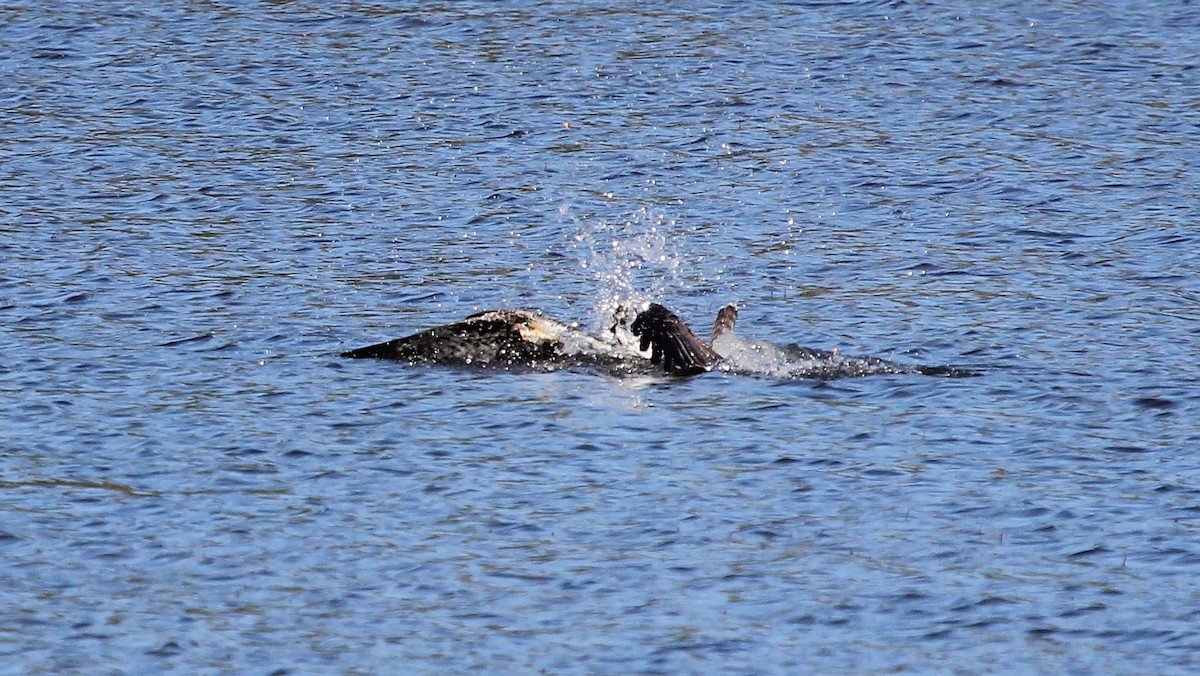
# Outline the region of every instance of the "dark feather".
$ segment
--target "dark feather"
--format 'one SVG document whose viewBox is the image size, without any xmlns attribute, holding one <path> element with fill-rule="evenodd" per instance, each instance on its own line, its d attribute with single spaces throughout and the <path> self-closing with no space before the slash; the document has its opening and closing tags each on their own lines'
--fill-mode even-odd
<svg viewBox="0 0 1200 676">
<path fill-rule="evenodd" d="M 634 334 L 639 336 L 642 349 L 652 348 L 652 363 L 657 364 L 661 363 L 664 370 L 673 375 L 690 375 L 707 371 L 720 360 L 720 356 L 701 340 L 678 316 L 660 304 L 651 304 L 647 309 L 638 315 L 631 327 Z"/>
</svg>

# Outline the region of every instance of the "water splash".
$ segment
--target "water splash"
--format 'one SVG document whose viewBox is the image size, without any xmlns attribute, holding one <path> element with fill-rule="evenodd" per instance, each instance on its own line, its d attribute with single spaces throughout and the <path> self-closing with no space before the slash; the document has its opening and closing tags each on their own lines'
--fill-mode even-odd
<svg viewBox="0 0 1200 676">
<path fill-rule="evenodd" d="M 624 221 L 612 223 L 597 219 L 584 219 L 573 216 L 567 204 L 560 208 L 560 217 L 574 221 L 576 228 L 574 247 L 582 271 L 593 279 L 596 289 L 591 315 L 595 325 L 601 329 L 609 322 L 620 305 L 642 308 L 652 301 L 664 297 L 666 289 L 678 281 L 681 259 L 668 234 L 676 222 L 644 206 Z"/>
</svg>

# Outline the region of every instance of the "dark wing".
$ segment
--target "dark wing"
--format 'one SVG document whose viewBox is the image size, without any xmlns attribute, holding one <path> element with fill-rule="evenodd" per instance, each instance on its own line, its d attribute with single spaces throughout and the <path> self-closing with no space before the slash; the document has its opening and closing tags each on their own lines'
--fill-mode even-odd
<svg viewBox="0 0 1200 676">
<path fill-rule="evenodd" d="M 648 309 L 640 313 L 630 327 L 635 336 L 640 336 L 640 350 L 651 349 L 651 363 L 657 365 L 661 364 L 666 373 L 674 375 L 691 375 L 707 371 L 721 358 L 707 345 L 676 315 L 660 304 L 651 304 Z"/>
<path fill-rule="evenodd" d="M 551 340 L 533 342 L 525 339 L 517 326 L 526 318 L 520 315 L 493 316 L 482 312 L 461 321 L 433 328 L 402 338 L 345 352 L 340 356 L 352 358 L 377 358 L 407 361 L 414 363 L 456 364 L 486 366 L 534 365 L 560 358 L 559 342 Z"/>
<path fill-rule="evenodd" d="M 397 355 L 400 351 L 398 345 L 402 339 L 399 339 L 343 352 L 339 356 L 345 358 L 365 358 L 398 359 Z"/>
<path fill-rule="evenodd" d="M 488 343 L 478 340 L 474 341 L 470 340 L 474 325 L 469 320 L 425 330 L 412 335 L 344 352 L 340 356 L 350 358 L 375 358 L 427 363 L 453 363 L 466 360 L 472 351 L 495 344 L 494 340 Z"/>
<path fill-rule="evenodd" d="M 717 338 L 725 333 L 732 331 L 738 319 L 738 311 L 736 305 L 730 304 L 722 308 L 719 312 L 712 331 L 710 342 L 715 342 Z"/>
</svg>

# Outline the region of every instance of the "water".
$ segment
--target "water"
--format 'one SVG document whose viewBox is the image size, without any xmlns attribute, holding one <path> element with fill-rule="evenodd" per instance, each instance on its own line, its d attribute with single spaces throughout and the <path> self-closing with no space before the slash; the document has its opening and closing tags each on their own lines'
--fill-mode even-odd
<svg viewBox="0 0 1200 676">
<path fill-rule="evenodd" d="M 1200 11 L 1181 3 L 639 3 L 268 3 L 232 6 L 171 3 L 13 3 L 0 10 L 0 426 L 0 664 L 10 673 L 501 671 L 700 673 L 892 672 L 1191 673 L 1198 667 L 1199 398 L 1195 386 L 1199 310 L 1196 141 L 1200 126 Z M 684 381 L 577 373 L 489 373 L 337 359 L 335 353 L 496 307 L 525 306 L 594 327 L 613 298 L 658 299 L 700 327 L 726 302 L 740 302 L 743 336 L 985 372 L 969 380 L 900 375 L 822 382 L 714 374 Z"/>
</svg>

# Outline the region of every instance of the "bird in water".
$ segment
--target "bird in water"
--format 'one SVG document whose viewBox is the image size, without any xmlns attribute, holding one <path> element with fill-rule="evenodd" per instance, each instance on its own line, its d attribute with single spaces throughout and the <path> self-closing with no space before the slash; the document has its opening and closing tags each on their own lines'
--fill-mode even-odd
<svg viewBox="0 0 1200 676">
<path fill-rule="evenodd" d="M 662 372 L 674 376 L 690 376 L 713 370 L 791 378 L 832 378 L 890 373 L 915 373 L 952 376 L 972 374 L 947 367 L 907 366 L 872 357 L 849 357 L 795 345 L 778 346 L 764 341 L 745 341 L 733 333 L 739 315 L 735 305 L 726 305 L 718 314 L 708 344 L 681 319 L 661 304 L 651 303 L 634 316 L 628 306 L 619 306 L 605 335 L 597 337 L 536 312 L 516 309 L 484 311 L 455 322 L 422 331 L 413 335 L 344 352 L 342 357 L 391 359 L 413 363 L 552 370 L 572 366 L 600 367 L 618 374 Z"/>
<path fill-rule="evenodd" d="M 409 336 L 345 352 L 340 356 L 352 358 L 379 358 L 429 364 L 448 364 L 508 368 L 516 367 L 553 369 L 576 365 L 605 367 L 617 372 L 653 371 L 658 368 L 672 375 L 693 375 L 710 369 L 721 359 L 674 314 L 661 305 L 653 304 L 634 316 L 626 306 L 618 307 L 606 336 L 597 338 L 573 326 L 532 311 L 516 309 L 486 311 L 472 315 L 463 320 L 425 330 Z"/>
</svg>

